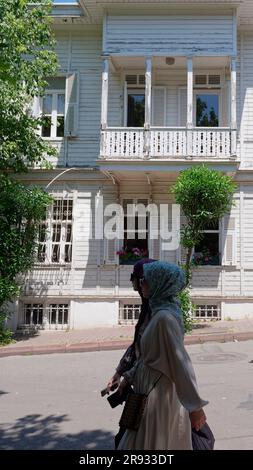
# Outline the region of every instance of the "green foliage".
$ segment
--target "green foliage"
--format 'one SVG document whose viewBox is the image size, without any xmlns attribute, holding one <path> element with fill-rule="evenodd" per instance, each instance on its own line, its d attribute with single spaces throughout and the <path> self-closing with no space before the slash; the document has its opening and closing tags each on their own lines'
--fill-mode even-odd
<svg viewBox="0 0 253 470">
<path fill-rule="evenodd" d="M 51 50 L 54 44 L 51 31 L 49 14 L 52 4 L 51 0 L 43 0 L 33 7 L 29 7 L 29 0 L 0 0 L 0 135 L 0 171 L 5 172 L 11 170 L 17 172 L 24 172 L 35 164 L 47 165 L 46 156 L 55 155 L 55 149 L 43 140 L 36 131 L 41 123 L 41 119 L 33 117 L 30 111 L 34 96 L 42 96 L 46 85 L 45 77 L 55 75 L 58 67 L 56 54 Z"/>
<path fill-rule="evenodd" d="M 229 176 L 225 175 L 218 171 L 209 169 L 206 165 L 202 165 L 182 171 L 172 189 L 176 201 L 181 207 L 185 215 L 192 226 L 196 226 L 201 230 L 206 224 L 214 223 L 225 214 L 230 212 L 231 204 L 231 198 L 236 188 L 236 185 Z"/>
<path fill-rule="evenodd" d="M 52 37 L 50 13 L 52 6 L 52 0 L 43 0 L 33 3 L 27 0 L 0 0 L 0 156 L 0 192 L 1 196 L 0 205 L 0 306 L 19 294 L 22 280 L 22 274 L 31 269 L 34 259 L 39 224 L 51 199 L 40 187 L 27 187 L 13 179 L 13 173 L 23 173 L 35 166 L 48 166 L 47 160 L 48 156 L 55 155 L 55 150 L 41 138 L 37 131 L 42 120 L 32 116 L 31 107 L 34 97 L 43 95 L 46 84 L 45 78 L 56 74 L 58 67 L 56 54 L 53 50 L 54 42 Z M 6 330 L 4 334 L 8 338 Z"/>
<path fill-rule="evenodd" d="M 185 268 L 186 273 L 187 285 L 190 282 L 192 265 L 191 260 L 193 249 L 196 244 L 200 242 L 203 236 L 201 232 L 207 226 L 214 226 L 221 217 L 230 212 L 232 201 L 232 196 L 236 188 L 236 185 L 229 176 L 225 175 L 218 171 L 209 169 L 206 165 L 201 165 L 182 171 L 171 191 L 174 195 L 176 203 L 180 205 L 183 212 L 187 220 L 187 225 L 184 225 L 181 234 L 181 243 L 187 250 L 187 256 Z"/>
<path fill-rule="evenodd" d="M 33 96 L 42 93 L 45 85 L 45 77 L 52 74 L 52 67 L 57 70 L 57 59 L 55 54 L 52 50 L 54 43 L 50 26 L 52 22 L 50 15 L 52 4 L 52 0 L 40 0 L 40 2 L 34 2 L 32 8 L 30 0 L 0 0 L 0 41 L 1 49 L 0 64 L 1 80 L 6 80 L 12 83 L 21 85 L 28 94 Z"/>
<path fill-rule="evenodd" d="M 190 292 L 188 288 L 185 288 L 178 296 L 181 305 L 181 309 L 183 313 L 183 320 L 184 324 L 185 332 L 188 333 L 192 331 L 193 321 L 191 316 L 191 312 L 193 308 L 193 304 L 191 300 Z"/>
<path fill-rule="evenodd" d="M 8 345 L 9 344 L 13 341 L 12 338 L 13 334 L 12 331 L 6 328 L 6 321 L 8 317 L 9 316 L 7 312 L 3 310 L 1 310 L 0 313 L 0 346 Z"/>
<path fill-rule="evenodd" d="M 36 242 L 39 222 L 43 219 L 47 207 L 52 200 L 50 196 L 38 187 L 28 188 L 4 175 L 0 175 L 0 191 L 1 195 L 0 206 L 0 217 L 1 221 L 0 240 L 1 251 L 0 252 L 0 305 L 19 293 L 19 283 L 17 278 L 17 274 L 26 272 L 32 266 L 36 249 Z"/>
</svg>

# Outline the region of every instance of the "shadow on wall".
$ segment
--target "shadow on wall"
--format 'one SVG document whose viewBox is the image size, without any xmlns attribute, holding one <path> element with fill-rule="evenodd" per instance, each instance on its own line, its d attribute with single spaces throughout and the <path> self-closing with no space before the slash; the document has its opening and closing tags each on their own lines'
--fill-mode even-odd
<svg viewBox="0 0 253 470">
<path fill-rule="evenodd" d="M 67 415 L 50 415 L 46 417 L 36 414 L 28 415 L 16 420 L 15 424 L 10 425 L 6 424 L 0 427 L 0 450 L 94 450 L 109 450 L 114 449 L 114 437 L 112 433 L 100 429 L 88 431 L 84 431 L 76 434 L 63 434 L 60 429 L 60 425 L 65 421 L 69 421 Z"/>
</svg>

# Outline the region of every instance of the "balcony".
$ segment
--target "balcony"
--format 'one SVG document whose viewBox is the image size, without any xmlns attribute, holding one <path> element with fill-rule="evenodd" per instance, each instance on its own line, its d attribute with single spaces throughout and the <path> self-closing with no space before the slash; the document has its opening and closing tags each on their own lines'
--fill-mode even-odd
<svg viewBox="0 0 253 470">
<path fill-rule="evenodd" d="M 236 132 L 228 128 L 201 128 L 199 127 L 190 129 L 182 127 L 165 128 L 151 127 L 148 131 L 143 128 L 114 128 L 110 127 L 101 132 L 101 145 L 100 158 L 104 159 L 117 160 L 132 159 L 130 160 L 151 159 L 163 159 L 184 158 L 191 157 L 203 159 L 207 158 L 222 159 L 229 159 L 235 156 L 234 141 L 236 142 Z"/>
<path fill-rule="evenodd" d="M 227 163 L 238 161 L 237 140 L 236 81 L 236 59 L 232 57 L 206 58 L 190 57 L 159 57 L 147 58 L 143 62 L 139 59 L 142 72 L 133 74 L 134 58 L 108 57 L 103 58 L 101 109 L 101 127 L 100 160 L 113 162 L 150 160 L 157 161 L 166 161 L 193 159 L 203 161 L 213 160 L 219 165 L 221 161 Z M 115 67 L 113 80 L 119 86 L 109 88 L 109 70 L 112 60 Z M 125 70 L 124 88 L 120 96 L 118 91 L 122 85 L 121 79 L 117 82 L 115 77 L 120 69 Z M 168 70 L 166 64 L 171 64 Z"/>
</svg>

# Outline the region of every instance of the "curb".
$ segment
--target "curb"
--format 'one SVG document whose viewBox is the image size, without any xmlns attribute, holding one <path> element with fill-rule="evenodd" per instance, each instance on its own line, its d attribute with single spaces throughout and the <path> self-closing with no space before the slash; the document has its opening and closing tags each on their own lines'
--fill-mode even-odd
<svg viewBox="0 0 253 470">
<path fill-rule="evenodd" d="M 0 358 L 12 356 L 21 356 L 38 355 L 60 353 L 89 352 L 98 351 L 115 350 L 126 349 L 129 345 L 131 341 L 114 340 L 116 341 L 106 341 L 102 342 L 100 341 L 88 343 L 78 343 L 59 345 L 41 346 L 33 347 L 35 346 L 25 347 L 6 347 L 0 348 Z M 216 334 L 188 335 L 185 337 L 184 344 L 186 345 L 199 344 L 207 342 L 221 342 L 221 343 L 237 341 L 245 341 L 253 339 L 253 331 L 251 332 L 230 333 Z"/>
</svg>

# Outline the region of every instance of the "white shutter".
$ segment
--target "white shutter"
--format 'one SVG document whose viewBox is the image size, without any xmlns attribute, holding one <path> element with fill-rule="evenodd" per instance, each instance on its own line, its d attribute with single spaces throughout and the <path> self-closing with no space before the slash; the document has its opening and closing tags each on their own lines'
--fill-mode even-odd
<svg viewBox="0 0 253 470">
<path fill-rule="evenodd" d="M 157 215 L 150 215 L 149 222 L 149 257 L 154 259 L 156 260 L 160 260 L 161 258 L 161 242 L 160 235 L 159 216 Z M 157 237 L 152 239 L 153 238 L 150 238 L 151 227 L 153 227 L 153 231 L 157 229 L 156 233 Z"/>
<path fill-rule="evenodd" d="M 180 127 L 186 127 L 187 123 L 187 89 L 185 88 L 179 88 L 179 92 L 178 97 L 179 101 L 178 112 L 178 122 Z"/>
<path fill-rule="evenodd" d="M 118 257 L 117 253 L 118 249 L 118 241 L 116 238 L 111 240 L 105 239 L 104 240 L 104 246 L 105 250 L 104 255 L 104 264 L 118 264 Z"/>
<path fill-rule="evenodd" d="M 166 126 L 166 87 L 159 86 L 156 86 L 152 87 L 152 124 L 153 126 L 162 127 Z"/>
<path fill-rule="evenodd" d="M 33 99 L 32 103 L 30 107 L 30 111 L 32 116 L 35 118 L 36 118 L 40 117 L 42 109 L 42 98 L 38 96 L 35 96 Z"/>
<path fill-rule="evenodd" d="M 118 264 L 119 260 L 119 255 L 117 255 L 117 251 L 119 251 L 119 241 L 117 238 L 111 239 L 107 239 L 104 235 L 104 264 Z M 108 220 L 110 220 L 110 217 L 105 217 L 105 225 Z"/>
<path fill-rule="evenodd" d="M 236 246 L 236 228 L 235 223 L 236 221 L 234 217 L 225 216 L 222 221 L 222 265 L 233 266 L 237 265 Z"/>
<path fill-rule="evenodd" d="M 66 77 L 66 86 L 65 109 L 65 136 L 70 136 L 68 137 L 76 136 L 78 131 L 79 102 L 79 73 L 72 73 Z"/>
</svg>

